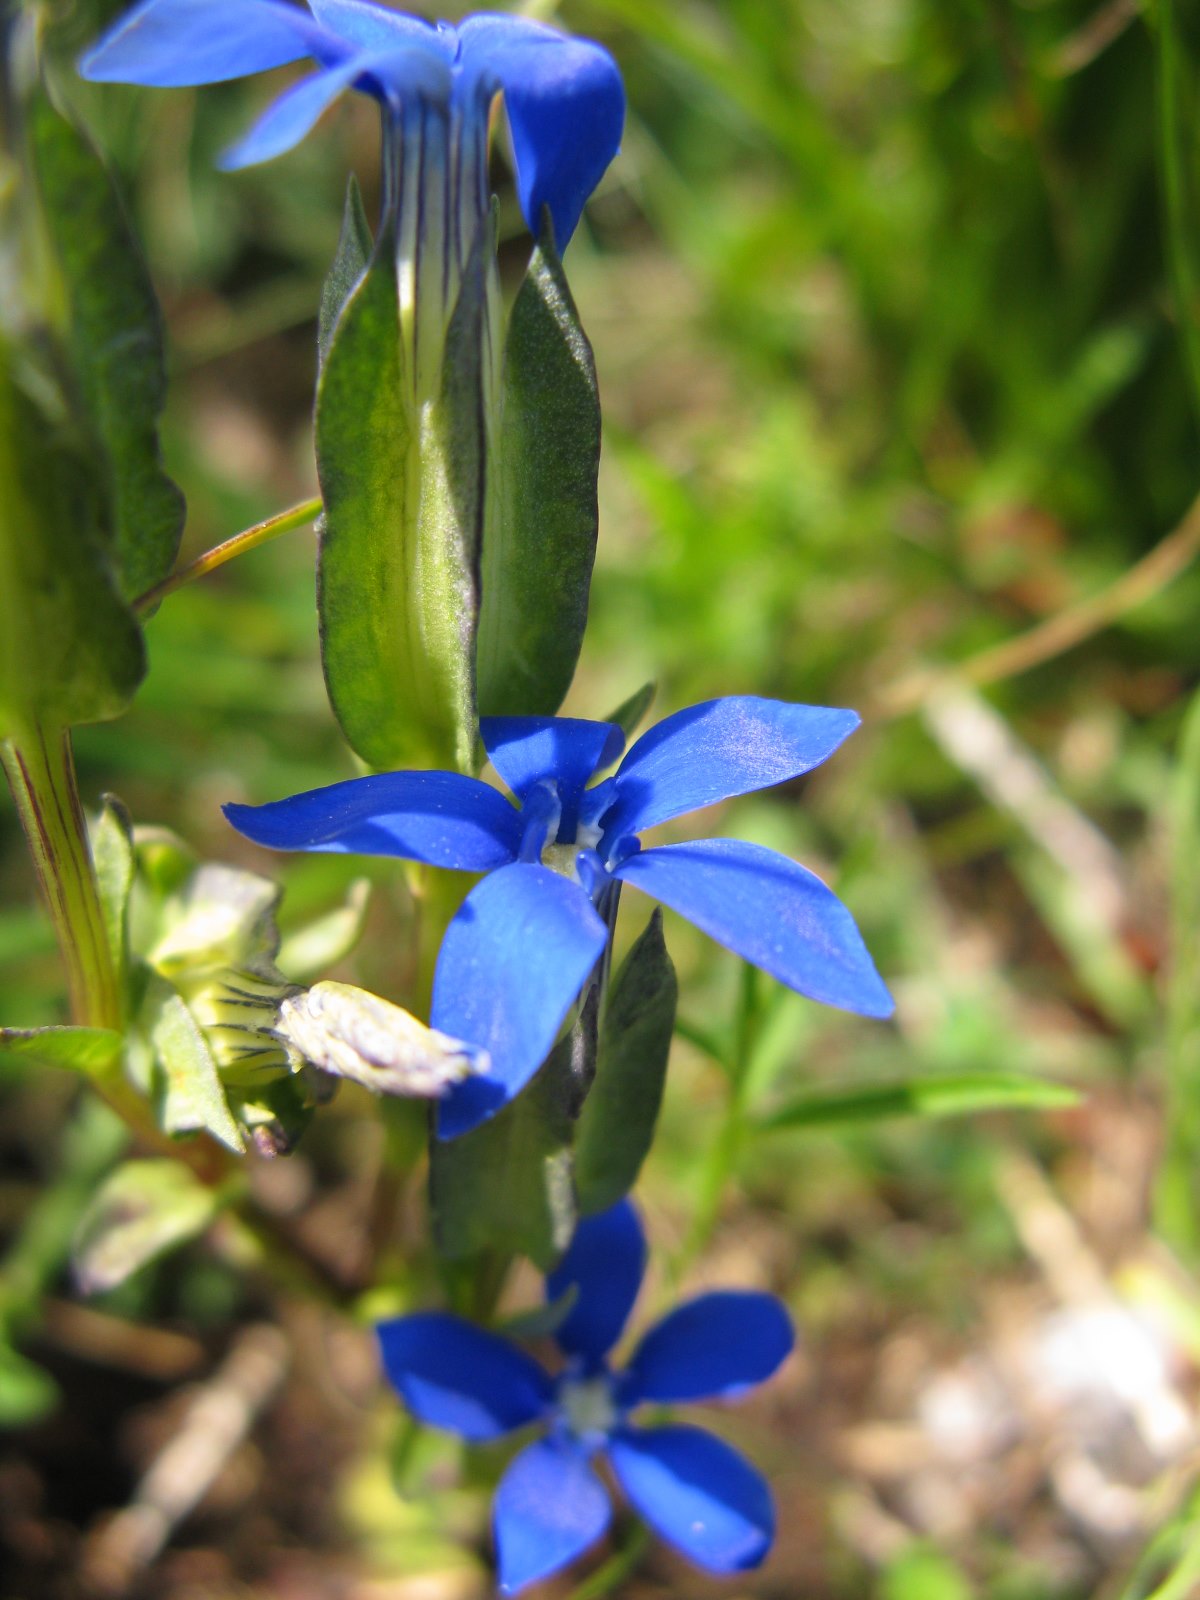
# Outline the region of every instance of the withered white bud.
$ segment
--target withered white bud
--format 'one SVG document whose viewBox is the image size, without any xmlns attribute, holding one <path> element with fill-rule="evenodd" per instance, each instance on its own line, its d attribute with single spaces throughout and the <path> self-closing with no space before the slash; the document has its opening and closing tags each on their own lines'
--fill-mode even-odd
<svg viewBox="0 0 1200 1600">
<path fill-rule="evenodd" d="M 304 1059 L 325 1072 L 354 1081 L 375 1093 L 428 1098 L 440 1096 L 449 1086 L 490 1069 L 488 1053 L 429 1028 L 405 1010 L 357 987 L 334 982 L 322 982 L 283 1001 L 274 1029 Z"/>
</svg>

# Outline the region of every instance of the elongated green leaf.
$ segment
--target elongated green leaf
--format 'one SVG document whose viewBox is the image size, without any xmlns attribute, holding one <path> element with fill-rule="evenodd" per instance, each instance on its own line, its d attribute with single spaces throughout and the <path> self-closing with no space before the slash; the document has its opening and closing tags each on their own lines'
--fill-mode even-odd
<svg viewBox="0 0 1200 1600">
<path fill-rule="evenodd" d="M 652 1142 L 661 1104 L 674 1025 L 677 991 L 676 974 L 663 938 L 661 910 L 656 908 L 645 931 L 633 946 L 612 985 L 600 1035 L 596 1076 L 580 1115 L 575 1154 L 576 1181 L 581 1213 L 588 1216 L 610 1207 L 633 1187 Z"/>
<path fill-rule="evenodd" d="M 0 341 L 0 737 L 39 727 L 52 729 L 114 717 L 126 707 L 144 674 L 145 660 L 140 630 L 116 591 L 101 545 L 97 498 L 76 457 L 67 449 L 56 421 L 33 399 L 26 385 L 36 381 L 11 348 Z"/>
<path fill-rule="evenodd" d="M 114 795 L 104 796 L 100 817 L 90 831 L 90 843 L 111 954 L 118 975 L 124 975 L 128 965 L 128 909 L 135 873 L 133 826 L 127 810 Z"/>
<path fill-rule="evenodd" d="M 114 1288 L 142 1266 L 198 1236 L 212 1222 L 220 1206 L 220 1196 L 202 1184 L 184 1165 L 170 1160 L 138 1160 L 124 1163 L 104 1181 L 80 1220 L 74 1240 L 73 1257 L 76 1282 L 85 1296 Z"/>
<path fill-rule="evenodd" d="M 166 392 L 161 317 L 150 279 L 107 170 L 85 135 L 55 109 L 44 94 L 36 94 L 29 105 L 30 142 L 44 216 L 64 294 L 67 326 L 63 330 L 79 395 L 98 441 L 97 469 L 104 476 L 111 517 L 111 553 L 122 595 L 131 601 L 167 575 L 174 563 L 184 522 L 184 498 L 161 466 L 157 427 Z"/>
<path fill-rule="evenodd" d="M 20 1057 L 42 1066 L 79 1072 L 90 1077 L 101 1075 L 113 1065 L 122 1047 L 121 1035 L 113 1030 L 83 1027 L 46 1027 L 35 1029 L 0 1029 L 0 1056 Z"/>
<path fill-rule="evenodd" d="M 552 1266 L 570 1241 L 577 1218 L 571 1151 L 574 1122 L 595 1063 L 595 1007 L 589 1002 L 579 1023 L 558 1045 L 527 1089 L 487 1123 L 450 1143 L 434 1141 L 431 1148 L 430 1187 L 436 1245 L 443 1258 L 455 1260 L 490 1252 L 527 1255 L 543 1271 Z"/>
<path fill-rule="evenodd" d="M 583 640 L 598 527 L 597 482 L 600 452 L 600 406 L 592 351 L 578 318 L 547 222 L 516 300 L 508 328 L 491 451 L 482 565 L 482 592 L 478 652 L 478 699 L 482 714 L 554 714 L 570 686 Z"/>
<path fill-rule="evenodd" d="M 172 1134 L 206 1131 L 237 1153 L 243 1153 L 243 1141 L 221 1085 L 215 1060 L 202 1033 L 181 997 L 162 979 L 151 977 L 141 1012 L 142 1027 L 154 1054 L 156 1088 L 160 1104 L 160 1118 L 163 1129 Z"/>
<path fill-rule="evenodd" d="M 847 1125 L 908 1116 L 934 1118 L 1008 1109 L 1052 1110 L 1068 1108 L 1079 1103 L 1079 1093 L 1066 1086 L 1017 1073 L 950 1075 L 910 1079 L 892 1083 L 868 1085 L 843 1091 L 810 1091 L 793 1098 L 779 1108 L 755 1120 L 755 1127 L 762 1132 Z"/>
<path fill-rule="evenodd" d="M 330 700 L 349 743 L 365 761 L 382 768 L 424 763 L 468 769 L 473 761 L 475 730 L 473 662 L 482 499 L 483 425 L 481 374 L 484 289 L 482 243 L 468 271 L 447 338 L 442 391 L 436 399 L 416 407 L 404 353 L 393 240 L 382 236 L 373 261 L 338 321 L 319 383 L 316 426 L 318 463 L 325 506 L 319 566 L 319 602 L 323 659 Z"/>
<path fill-rule="evenodd" d="M 366 272 L 372 254 L 374 243 L 357 178 L 350 174 L 337 253 L 323 287 L 319 312 L 318 345 L 320 360 L 325 361 L 337 321 L 346 303 Z"/>
</svg>

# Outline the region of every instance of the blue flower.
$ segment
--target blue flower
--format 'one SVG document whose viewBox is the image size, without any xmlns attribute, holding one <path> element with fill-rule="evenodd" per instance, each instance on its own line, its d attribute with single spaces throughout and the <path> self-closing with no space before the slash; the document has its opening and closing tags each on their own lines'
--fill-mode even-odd
<svg viewBox="0 0 1200 1600">
<path fill-rule="evenodd" d="M 308 11 L 283 0 L 141 0 L 84 56 L 79 69 L 87 78 L 163 87 L 218 83 L 310 57 L 317 69 L 278 96 L 250 133 L 222 161 L 227 168 L 243 167 L 275 157 L 299 143 L 330 104 L 349 87 L 369 95 L 382 105 L 393 198 L 406 178 L 436 170 L 459 194 L 445 210 L 452 224 L 462 207 L 473 219 L 483 218 L 488 207 L 486 148 L 488 115 L 493 98 L 503 92 L 513 142 L 520 202 L 531 232 L 539 232 L 543 207 L 549 207 L 560 252 L 571 237 L 584 205 L 618 148 L 625 112 L 620 72 L 602 47 L 521 17 L 475 14 L 456 26 L 406 16 L 375 0 L 310 0 Z M 425 182 L 426 200 L 438 199 Z M 459 242 L 469 255 L 471 238 Z"/>
<path fill-rule="evenodd" d="M 774 1373 L 793 1348 L 793 1332 L 783 1305 L 771 1295 L 749 1292 L 711 1292 L 682 1305 L 645 1334 L 624 1370 L 614 1373 L 607 1362 L 636 1298 L 644 1269 L 645 1243 L 637 1214 L 627 1200 L 580 1224 L 566 1257 L 545 1284 L 552 1303 L 574 1289 L 577 1294 L 555 1337 L 567 1361 L 557 1378 L 503 1338 L 447 1313 L 419 1313 L 383 1323 L 377 1328 L 386 1373 L 407 1407 L 420 1420 L 476 1443 L 537 1423 L 547 1431 L 515 1457 L 500 1482 L 493 1510 L 501 1593 L 512 1594 L 568 1565 L 606 1532 L 611 1514 L 609 1497 L 591 1462 L 602 1452 L 628 1500 L 653 1531 L 702 1568 L 723 1574 L 761 1564 L 774 1538 L 774 1511 L 767 1483 L 743 1457 L 705 1429 L 676 1425 L 640 1427 L 629 1416 L 639 1405 L 736 1398 Z"/>
<path fill-rule="evenodd" d="M 589 787 L 589 781 L 619 758 L 625 739 L 616 725 L 562 718 L 485 717 L 480 733 L 494 767 L 516 798 L 516 807 L 482 780 L 449 772 L 394 772 L 355 779 L 260 807 L 226 806 L 225 815 L 243 835 L 268 848 L 390 855 L 487 876 L 471 891 L 447 930 L 435 972 L 431 1026 L 488 1052 L 492 1071 L 453 1087 L 439 1105 L 439 1135 L 446 1139 L 467 1132 L 507 1104 L 537 1070 L 608 943 L 619 883 L 631 883 L 689 919 L 706 933 L 794 990 L 824 1003 L 878 1018 L 889 1015 L 893 1005 L 847 909 L 816 876 L 782 855 L 752 843 L 715 839 L 641 849 L 640 832 L 703 807 L 795 778 L 821 764 L 859 724 L 855 712 L 730 696 L 668 716 L 634 743 L 613 775 Z"/>
</svg>

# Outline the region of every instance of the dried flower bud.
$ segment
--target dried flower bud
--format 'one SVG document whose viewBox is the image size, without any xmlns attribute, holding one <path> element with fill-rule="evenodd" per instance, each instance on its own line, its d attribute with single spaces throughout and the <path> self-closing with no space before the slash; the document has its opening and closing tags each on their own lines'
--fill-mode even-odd
<svg viewBox="0 0 1200 1600">
<path fill-rule="evenodd" d="M 324 982 L 282 1001 L 275 1030 L 300 1057 L 327 1073 L 354 1081 L 375 1093 L 430 1098 L 439 1096 L 450 1086 L 490 1068 L 486 1053 L 427 1027 L 407 1011 L 361 989 L 340 983 Z"/>
</svg>

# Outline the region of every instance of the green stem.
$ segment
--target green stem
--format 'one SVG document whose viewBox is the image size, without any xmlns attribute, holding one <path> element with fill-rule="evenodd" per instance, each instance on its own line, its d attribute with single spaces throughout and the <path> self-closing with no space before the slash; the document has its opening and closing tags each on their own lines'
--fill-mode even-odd
<svg viewBox="0 0 1200 1600">
<path fill-rule="evenodd" d="M 600 1569 L 571 1592 L 567 1600 L 603 1600 L 610 1595 L 634 1573 L 644 1557 L 651 1540 L 650 1529 L 640 1521 L 635 1526 L 626 1545 L 615 1553 Z"/>
<path fill-rule="evenodd" d="M 135 611 L 143 615 L 158 604 L 163 598 L 189 583 L 210 573 L 231 560 L 300 527 L 312 522 L 322 513 L 322 500 L 314 497 L 235 535 L 178 570 L 140 596 L 134 603 Z"/>
<path fill-rule="evenodd" d="M 3 743 L 0 754 L 66 968 L 72 1016 L 78 1025 L 120 1029 L 122 1022 L 118 979 L 108 942 L 76 779 L 69 733 L 39 727 Z"/>
<path fill-rule="evenodd" d="M 729 1101 L 714 1143 L 710 1149 L 701 1178 L 699 1198 L 684 1254 L 688 1263 L 697 1259 L 707 1246 L 715 1229 L 724 1193 L 735 1170 L 746 1127 L 750 1077 L 749 1066 L 760 1026 L 761 1012 L 761 987 L 758 969 L 744 963 L 733 1032 L 733 1048 L 730 1056 L 722 1062 L 730 1082 Z"/>
</svg>

